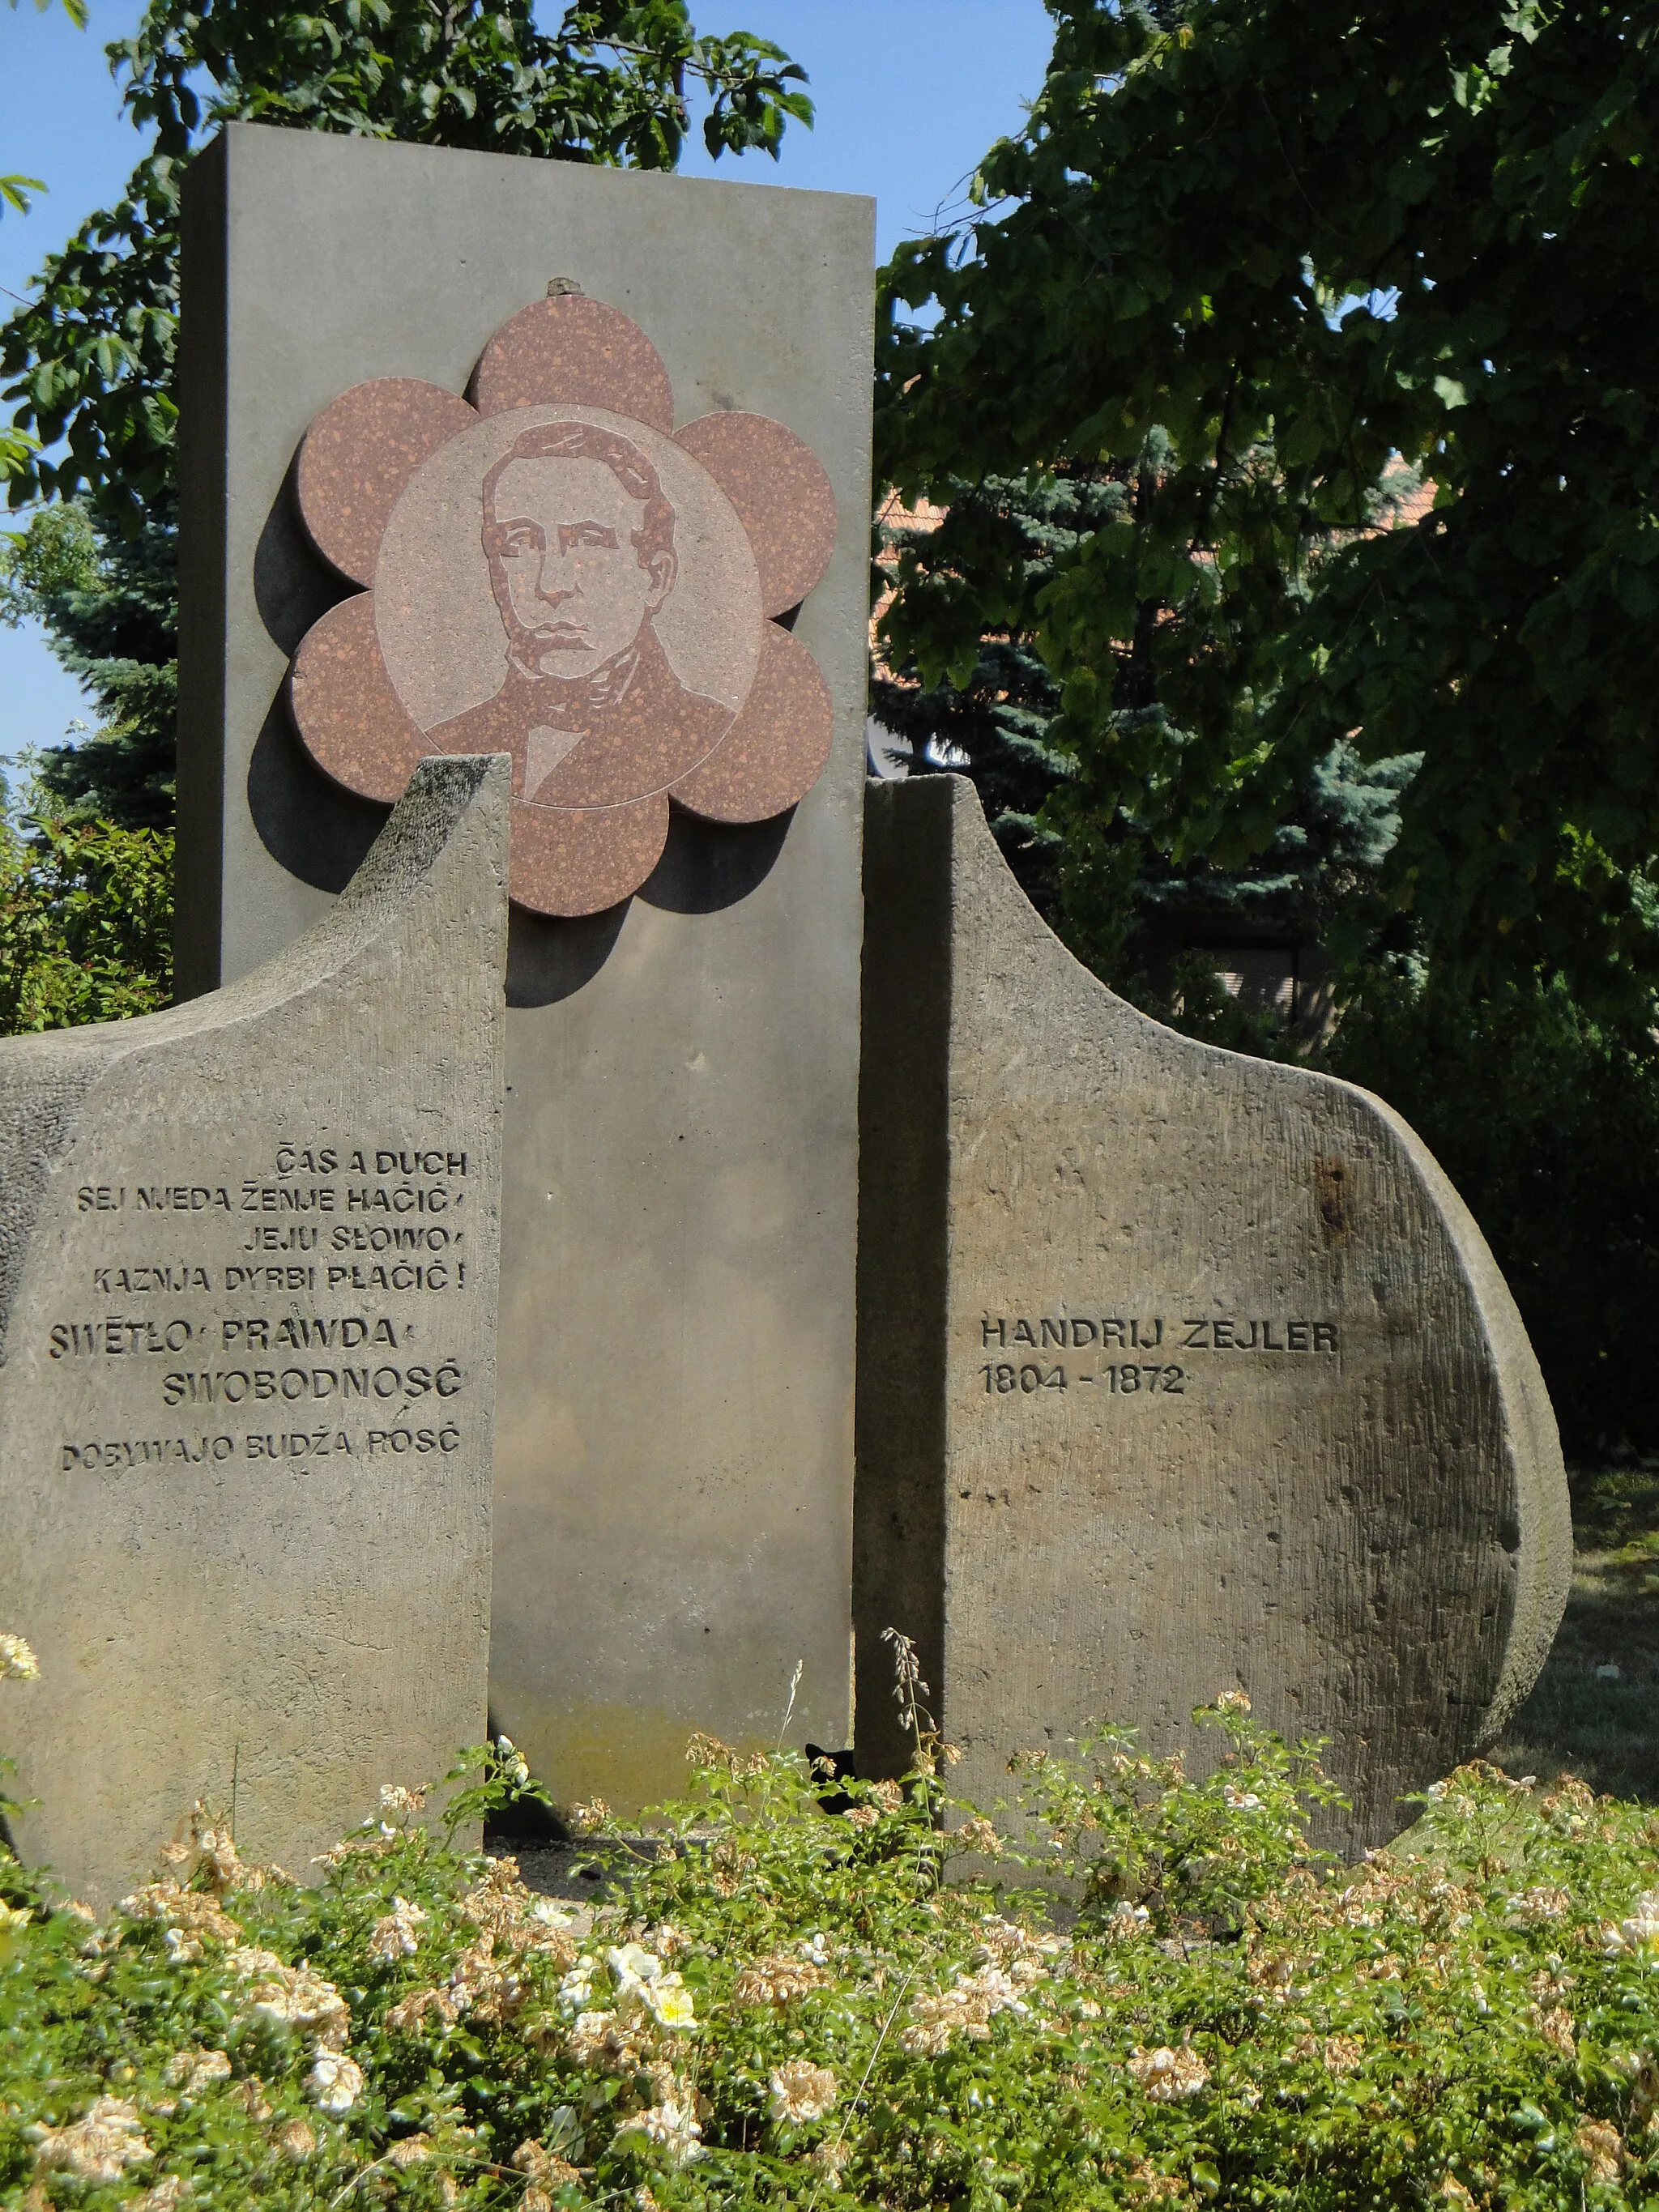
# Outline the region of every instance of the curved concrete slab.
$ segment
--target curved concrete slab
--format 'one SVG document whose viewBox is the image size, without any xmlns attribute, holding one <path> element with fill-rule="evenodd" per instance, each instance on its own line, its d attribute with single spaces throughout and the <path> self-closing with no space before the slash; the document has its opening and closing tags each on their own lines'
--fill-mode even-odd
<svg viewBox="0 0 1659 2212">
<path fill-rule="evenodd" d="M 374 1809 L 380 1783 L 430 1781 L 485 1727 L 510 763 L 477 757 L 425 762 L 337 906 L 287 950 L 239 982 L 159 1015 L 0 1043 L 0 1622 L 35 1647 L 42 1677 L 7 1699 L 5 1747 L 18 1758 L 17 1796 L 40 1802 L 14 1823 L 19 1850 L 100 1905 L 140 1879 L 194 1799 L 230 1810 L 244 1853 L 308 1875 L 312 1858 Z"/>
<path fill-rule="evenodd" d="M 1189 1709 L 1242 1686 L 1260 1719 L 1292 1737 L 1322 1736 L 1354 1811 L 1326 1828 L 1348 1847 L 1380 1841 L 1413 1817 L 1400 1802 L 1491 1741 L 1536 1679 L 1563 1611 L 1572 1556 L 1565 1475 L 1552 1410 L 1516 1308 L 1474 1222 L 1418 1138 L 1380 1100 L 1339 1081 L 1197 1044 L 1139 1013 L 1078 963 L 1036 915 L 1005 866 L 968 782 L 934 777 L 872 786 L 868 792 L 855 1596 L 860 1751 L 902 1765 L 881 1629 L 892 1623 L 918 1638 L 944 1731 L 967 1753 L 957 1780 L 983 1801 L 1007 1792 L 1006 1759 L 1019 1747 L 1059 1748 L 1091 1718 L 1136 1724 L 1154 1749 L 1194 1741 Z"/>
</svg>

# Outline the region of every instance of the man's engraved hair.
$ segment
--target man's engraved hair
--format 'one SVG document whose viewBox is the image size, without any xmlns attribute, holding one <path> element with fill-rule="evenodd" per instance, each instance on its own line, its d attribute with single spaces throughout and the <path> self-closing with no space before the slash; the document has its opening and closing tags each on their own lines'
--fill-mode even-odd
<svg viewBox="0 0 1659 2212">
<path fill-rule="evenodd" d="M 647 566 L 658 551 L 672 551 L 676 512 L 666 498 L 654 467 L 639 447 L 621 435 L 581 422 L 562 422 L 542 425 L 523 433 L 490 469 L 483 482 L 483 508 L 486 534 L 493 522 L 495 485 L 505 471 L 515 462 L 547 459 L 599 461 L 610 469 L 629 497 L 644 502 L 646 514 L 633 539 L 641 566 Z"/>
</svg>

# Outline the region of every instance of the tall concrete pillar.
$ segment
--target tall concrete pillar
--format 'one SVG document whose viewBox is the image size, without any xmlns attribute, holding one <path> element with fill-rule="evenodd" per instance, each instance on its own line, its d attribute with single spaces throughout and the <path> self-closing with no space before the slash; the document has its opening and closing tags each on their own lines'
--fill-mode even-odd
<svg viewBox="0 0 1659 2212">
<path fill-rule="evenodd" d="M 634 894 L 583 920 L 514 910 L 509 970 L 491 1711 L 565 1803 L 599 1792 L 623 1810 L 675 1785 L 689 1729 L 772 1740 L 797 1660 L 805 1663 L 793 1733 L 842 1742 L 848 1719 L 860 884 L 872 321 L 872 204 L 859 199 L 235 125 L 194 166 L 186 197 L 183 344 L 183 600 L 179 845 L 181 988 L 196 992 L 247 972 L 327 909 L 386 811 L 328 777 L 298 735 L 285 690 L 291 656 L 353 586 L 301 527 L 295 459 L 312 421 L 346 391 L 395 377 L 439 392 L 430 409 L 502 404 L 469 382 L 491 334 L 554 289 L 617 311 L 653 346 L 673 398 L 659 434 L 714 420 L 699 463 L 717 470 L 720 417 L 746 412 L 781 426 L 822 465 L 836 520 L 828 569 L 767 650 L 816 663 L 834 715 L 828 765 L 796 806 L 761 821 L 712 821 L 676 803 L 662 856 Z"/>
</svg>

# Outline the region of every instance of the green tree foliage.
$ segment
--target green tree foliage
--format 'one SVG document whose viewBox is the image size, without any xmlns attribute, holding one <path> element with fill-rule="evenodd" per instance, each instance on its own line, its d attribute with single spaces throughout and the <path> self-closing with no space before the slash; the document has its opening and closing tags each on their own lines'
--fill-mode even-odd
<svg viewBox="0 0 1659 2212">
<path fill-rule="evenodd" d="M 1306 926 L 1336 956 L 1347 1013 L 1325 1057 L 1401 1104 L 1448 1163 L 1519 1294 L 1571 1443 L 1659 1431 L 1641 1338 L 1659 1247 L 1650 1160 L 1655 1118 L 1656 847 L 1659 848 L 1657 379 L 1646 333 L 1658 284 L 1650 137 L 1659 100 L 1659 15 L 1601 0 L 1353 0 L 1331 9 L 1279 0 L 1054 1 L 1055 56 L 1026 131 L 991 151 L 963 231 L 902 249 L 887 272 L 878 418 L 883 477 L 911 501 L 1094 473 L 1123 485 L 1121 507 L 1063 549 L 1027 597 L 1008 547 L 975 521 L 900 569 L 885 629 L 890 659 L 937 696 L 973 688 L 986 641 L 1023 624 L 1051 676 L 1055 713 L 1039 741 L 1060 768 L 1035 814 L 1059 895 L 1052 916 L 1084 957 L 1133 992 L 1135 921 L 1159 900 L 1214 896 Z M 1194 958 L 1175 977 L 1182 1026 L 1243 1048 L 1286 1053 L 1297 1042 L 1228 1001 Z M 1433 483 L 1433 507 L 1414 521 L 1396 508 L 1402 469 Z"/>
<path fill-rule="evenodd" d="M 64 823 L 101 817 L 122 827 L 166 829 L 172 820 L 176 715 L 176 569 L 173 528 L 166 518 L 149 519 L 131 536 L 94 519 L 78 501 L 38 509 L 27 528 L 0 542 L 0 622 L 40 621 L 61 664 L 83 684 L 97 706 L 100 725 L 90 742 L 42 750 L 35 762 L 35 805 Z"/>
<path fill-rule="evenodd" d="M 1659 18 L 1632 0 L 1374 0 L 1311 9 L 1297 0 L 1190 0 L 1178 10 L 1054 0 L 1054 60 L 1024 132 L 992 149 L 977 181 L 983 210 L 962 234 L 902 247 L 889 272 L 878 411 L 883 475 L 908 497 L 948 498 L 951 482 L 1055 465 L 1115 468 L 1129 492 L 1122 511 L 1074 548 L 1042 597 L 1042 652 L 1062 686 L 1054 739 L 1075 763 L 1066 807 L 1103 819 L 1126 807 L 1173 858 L 1234 868 L 1267 848 L 1312 767 L 1345 740 L 1368 763 L 1421 754 L 1380 888 L 1446 979 L 1480 983 L 1559 970 L 1589 1007 L 1644 1015 L 1659 964 L 1643 888 L 1659 842 L 1657 380 L 1646 332 L 1659 313 L 1659 219 L 1650 145 L 1659 89 Z M 982 634 L 1004 625 L 1005 577 L 994 563 L 948 600 L 902 593 L 889 635 L 928 678 L 967 678 Z M 1401 531 L 1367 530 L 1394 455 L 1421 466 L 1438 487 L 1432 513 Z M 899 317 L 933 302 L 929 326 Z"/>
<path fill-rule="evenodd" d="M 91 216 L 62 252 L 49 257 L 33 298 L 0 330 L 0 364 L 18 425 L 37 435 L 42 447 L 15 470 L 9 492 L 13 506 L 83 492 L 100 515 L 130 526 L 171 489 L 176 414 L 172 378 L 177 322 L 179 190 L 188 162 L 207 135 L 229 118 L 600 164 L 672 168 L 690 123 L 690 93 L 708 96 L 704 137 L 712 152 L 761 147 L 776 155 L 787 118 L 811 119 L 803 72 L 773 45 L 744 33 L 699 36 L 684 0 L 597 0 L 569 6 L 551 33 L 537 27 L 530 0 L 330 0 L 307 9 L 270 0 L 152 0 L 134 38 L 108 48 L 131 120 L 154 139 L 117 207 Z"/>
<path fill-rule="evenodd" d="M 1060 703 L 1058 686 L 1039 650 L 1040 601 L 1057 568 L 1122 501 L 1121 486 L 1080 472 L 1052 476 L 1035 486 L 1000 476 L 950 485 L 948 509 L 938 526 L 915 526 L 902 517 L 882 527 L 878 584 L 950 607 L 969 576 L 981 580 L 994 568 L 1003 580 L 995 625 L 977 636 L 975 659 L 950 678 L 926 681 L 914 659 L 878 665 L 872 687 L 871 708 L 882 726 L 910 747 L 913 773 L 965 765 L 980 790 L 992 829 L 1024 886 L 1046 913 L 1053 911 L 1055 832 L 1037 818 L 1069 769 L 1069 760 L 1049 739 Z"/>
<path fill-rule="evenodd" d="M 1244 926 L 1369 949 L 1390 922 L 1376 893 L 1377 873 L 1398 837 L 1400 796 L 1419 765 L 1414 755 L 1366 763 L 1345 740 L 1305 766 L 1261 850 L 1246 864 L 1224 871 L 1201 854 L 1177 862 L 1161 847 L 1153 823 L 1123 800 L 1103 808 L 1076 790 L 1076 758 L 1066 744 L 1061 688 L 1041 653 L 1044 603 L 1055 580 L 1096 533 L 1121 523 L 1133 504 L 1133 472 L 1100 467 L 1048 472 L 1036 482 L 997 477 L 950 485 L 948 509 L 936 528 L 901 523 L 884 531 L 881 581 L 901 596 L 890 630 L 912 641 L 956 622 L 961 604 L 982 618 L 986 586 L 994 578 L 994 629 L 977 638 L 975 659 L 958 683 L 951 673 L 929 684 L 915 659 L 877 677 L 872 704 L 883 725 L 910 744 L 913 773 L 956 767 L 973 776 L 1006 858 L 1037 907 L 1079 954 L 1135 998 L 1166 1016 L 1182 1008 L 1185 1027 L 1226 1043 L 1293 1050 L 1294 1039 L 1241 1014 L 1199 964 L 1157 993 L 1140 973 L 1143 926 L 1167 910 L 1202 908 Z"/>
<path fill-rule="evenodd" d="M 172 619 L 171 533 L 154 526 L 129 541 L 97 526 L 77 503 L 41 509 L 26 529 L 0 541 L 0 622 L 44 619 L 61 660 L 88 684 L 106 720 L 90 743 L 34 755 L 20 825 L 0 819 L 0 1036 L 148 1013 L 170 1002 L 172 984 L 173 842 L 164 825 L 171 819 L 173 668 L 161 659 Z"/>
<path fill-rule="evenodd" d="M 99 822 L 64 826 L 39 823 L 27 840 L 7 824 L 0 824 L 0 1035 L 15 1035 L 148 1013 L 168 1004 L 172 994 L 173 848 L 171 837 L 153 830 L 125 830 Z"/>
</svg>

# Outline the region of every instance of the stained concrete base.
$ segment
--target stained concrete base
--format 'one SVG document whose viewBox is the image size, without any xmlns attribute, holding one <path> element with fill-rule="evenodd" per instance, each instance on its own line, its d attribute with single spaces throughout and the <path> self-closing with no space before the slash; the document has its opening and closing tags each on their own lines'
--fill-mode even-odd
<svg viewBox="0 0 1659 2212">
<path fill-rule="evenodd" d="M 308 1876 L 313 1857 L 376 1808 L 379 1784 L 434 1781 L 485 1727 L 509 763 L 458 757 L 423 764 L 343 898 L 289 950 L 228 988 L 146 1018 L 0 1042 L 0 1622 L 35 1647 L 41 1678 L 7 1697 L 4 1743 L 19 1765 L 14 1795 L 40 1802 L 13 1821 L 18 1849 L 100 1905 L 142 1877 L 194 1799 L 230 1812 L 243 1853 Z"/>
<path fill-rule="evenodd" d="M 884 1627 L 915 1637 L 944 1729 L 967 1753 L 956 1780 L 984 1802 L 1007 1793 L 1011 1753 L 1062 1747 L 1092 1719 L 1135 1724 L 1153 1747 L 1194 1742 L 1189 1709 L 1242 1686 L 1260 1720 L 1292 1737 L 1322 1736 L 1354 1811 L 1330 1830 L 1350 1847 L 1385 1838 L 1413 1817 L 1401 1802 L 1492 1739 L 1537 1676 L 1565 1606 L 1572 1550 L 1562 1455 L 1541 1378 L 1511 1298 L 1472 1218 L 1418 1139 L 1379 1100 L 1340 1082 L 1196 1044 L 1139 1014 L 1082 969 L 1036 915 L 1003 863 L 969 783 L 936 777 L 871 786 L 867 807 L 855 1598 L 860 1753 L 902 1766 Z"/>
</svg>

